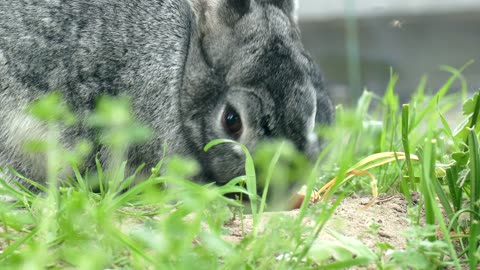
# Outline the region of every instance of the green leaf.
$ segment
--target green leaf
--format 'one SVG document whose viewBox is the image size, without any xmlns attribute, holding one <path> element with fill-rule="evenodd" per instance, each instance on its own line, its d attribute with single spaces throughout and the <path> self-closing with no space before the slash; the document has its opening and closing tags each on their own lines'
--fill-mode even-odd
<svg viewBox="0 0 480 270">
<path fill-rule="evenodd" d="M 459 151 L 461 152 L 454 152 L 451 157 L 455 160 L 457 165 L 462 167 L 466 165 L 467 164 L 469 159 L 469 154 L 467 150 L 467 152 L 463 152 Z"/>
<path fill-rule="evenodd" d="M 476 104 L 478 102 L 479 94 L 477 91 L 471 98 L 470 98 L 465 101 L 462 108 L 463 115 L 470 115 L 474 113 Z"/>
<path fill-rule="evenodd" d="M 28 110 L 32 115 L 41 120 L 46 122 L 55 123 L 60 122 L 67 125 L 73 125 L 76 121 L 75 116 L 71 112 L 67 105 L 62 101 L 62 96 L 60 92 L 54 91 L 46 95 L 35 101 L 29 106 Z"/>
</svg>

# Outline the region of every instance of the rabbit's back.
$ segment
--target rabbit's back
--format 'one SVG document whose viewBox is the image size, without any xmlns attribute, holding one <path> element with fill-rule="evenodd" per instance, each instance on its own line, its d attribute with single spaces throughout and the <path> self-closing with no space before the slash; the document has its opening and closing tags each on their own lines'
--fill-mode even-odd
<svg viewBox="0 0 480 270">
<path fill-rule="evenodd" d="M 181 83 L 185 60 L 187 54 L 191 23 L 190 5 L 185 1 L 166 0 L 162 1 L 147 0 L 131 1 L 127 0 L 115 1 L 96 0 L 92 1 L 28 1 L 1 1 L 0 9 L 0 166 L 12 166 L 29 175 L 39 175 L 42 161 L 23 152 L 22 145 L 28 139 L 45 137 L 43 126 L 25 114 L 26 106 L 35 99 L 53 90 L 60 91 L 71 109 L 81 117 L 95 107 L 95 102 L 101 94 L 124 95 L 131 97 L 137 118 L 152 127 L 160 137 L 149 144 L 160 144 L 154 148 L 147 146 L 137 151 L 154 151 L 162 145 L 161 141 L 167 137 L 174 137 L 178 132 L 172 123 L 178 122 L 176 112 L 176 99 Z M 66 145 L 89 132 L 84 127 L 78 125 L 68 130 L 63 130 L 64 135 L 61 139 Z"/>
<path fill-rule="evenodd" d="M 142 84 L 151 83 L 150 73 L 154 73 L 156 78 L 167 85 L 178 83 L 184 59 L 190 24 L 189 19 L 189 6 L 183 1 L 107 1 L 98 0 L 94 1 L 24 1 L 5 1 L 0 4 L 0 53 L 5 66 L 2 70 L 2 80 L 8 79 L 20 83 L 26 91 L 44 92 L 55 89 L 63 91 L 70 102 L 90 103 L 99 93 L 116 94 L 123 89 L 129 89 L 135 77 L 135 89 L 142 89 Z M 77 109 L 84 104 L 74 104 Z M 2 89 L 9 87 L 5 85 Z"/>
</svg>

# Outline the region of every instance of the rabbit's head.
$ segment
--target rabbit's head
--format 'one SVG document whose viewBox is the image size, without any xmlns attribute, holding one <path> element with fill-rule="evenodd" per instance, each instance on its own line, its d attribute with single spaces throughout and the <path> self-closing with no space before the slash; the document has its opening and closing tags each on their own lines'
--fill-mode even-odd
<svg viewBox="0 0 480 270">
<path fill-rule="evenodd" d="M 333 118 L 333 107 L 329 98 L 323 88 L 321 76 L 316 65 L 302 46 L 299 31 L 294 14 L 296 3 L 292 0 L 190 0 L 196 24 L 191 38 L 190 47 L 185 70 L 184 91 L 180 96 L 180 107 L 184 129 L 190 149 L 194 151 L 203 166 L 203 179 L 223 183 L 244 173 L 244 154 L 239 147 L 231 144 L 222 144 L 205 153 L 202 148 L 210 141 L 219 138 L 228 138 L 238 141 L 252 150 L 260 140 L 271 138 L 282 138 L 290 140 L 298 149 L 314 159 L 317 155 L 321 144 L 314 130 L 316 124 L 329 124 Z"/>
</svg>

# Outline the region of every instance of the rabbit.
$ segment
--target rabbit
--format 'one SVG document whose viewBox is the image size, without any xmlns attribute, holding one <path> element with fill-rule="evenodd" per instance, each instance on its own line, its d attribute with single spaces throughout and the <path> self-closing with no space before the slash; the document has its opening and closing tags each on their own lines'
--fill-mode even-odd
<svg viewBox="0 0 480 270">
<path fill-rule="evenodd" d="M 334 107 L 324 85 L 320 70 L 302 44 L 296 17 L 296 0 L 116 0 L 65 1 L 53 0 L 0 1 L 0 165 L 13 167 L 21 174 L 45 185 L 46 171 L 44 157 L 24 151 L 23 145 L 31 139 L 47 138 L 47 126 L 25 112 L 28 105 L 50 91 L 57 90 L 62 93 L 64 101 L 80 119 L 84 119 L 95 107 L 97 99 L 102 95 L 125 96 L 130 98 L 136 119 L 151 128 L 153 135 L 147 142 L 128 148 L 128 165 L 133 168 L 145 162 L 147 168 L 152 168 L 163 157 L 163 146 L 167 144 L 167 156 L 180 155 L 195 159 L 202 168 L 193 181 L 223 184 L 236 177 L 244 174 L 244 154 L 234 144 L 221 144 L 206 152 L 202 149 L 210 141 L 219 138 L 228 138 L 243 144 L 252 151 L 261 140 L 272 138 L 288 139 L 302 152 L 314 159 L 321 149 L 322 141 L 313 130 L 317 124 L 327 125 L 334 120 Z M 80 122 L 72 127 L 62 128 L 58 140 L 67 147 L 83 137 L 93 140 L 97 131 Z M 95 153 L 103 163 L 109 157 L 104 145 L 97 145 Z M 87 161 L 85 167 L 95 165 Z"/>
</svg>

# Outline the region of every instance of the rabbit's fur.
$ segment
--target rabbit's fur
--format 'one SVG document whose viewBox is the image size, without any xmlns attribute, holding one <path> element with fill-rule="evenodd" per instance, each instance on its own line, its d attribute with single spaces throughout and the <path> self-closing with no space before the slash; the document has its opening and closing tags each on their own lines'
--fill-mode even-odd
<svg viewBox="0 0 480 270">
<path fill-rule="evenodd" d="M 165 141 L 169 153 L 189 156 L 196 159 L 203 167 L 196 180 L 223 183 L 243 173 L 243 153 L 232 144 L 222 144 L 205 153 L 202 148 L 210 141 L 219 138 L 233 138 L 252 149 L 261 138 L 279 137 L 291 140 L 299 149 L 311 157 L 317 156 L 321 144 L 314 132 L 315 123 L 329 124 L 333 117 L 333 106 L 324 89 L 319 69 L 302 46 L 295 16 L 295 2 L 291 0 L 92 0 L 85 1 L 35 0 L 15 1 L 0 1 L 0 165 L 13 167 L 21 173 L 40 182 L 45 178 L 45 159 L 24 152 L 22 145 L 28 140 L 46 137 L 46 126 L 26 114 L 26 105 L 51 90 L 59 90 L 68 104 L 80 118 L 85 117 L 95 106 L 97 98 L 101 95 L 125 95 L 131 98 L 136 118 L 153 130 L 153 138 L 146 143 L 129 149 L 128 154 L 129 163 L 133 168 L 145 161 L 147 168 L 154 166 L 162 156 Z M 96 132 L 81 123 L 63 131 L 60 140 L 66 147 L 80 138 L 92 138 Z M 231 120 L 235 124 L 235 115 L 241 118 L 241 132 L 225 128 L 226 106 Z M 102 160 L 106 155 L 102 146 L 97 146 Z"/>
</svg>

